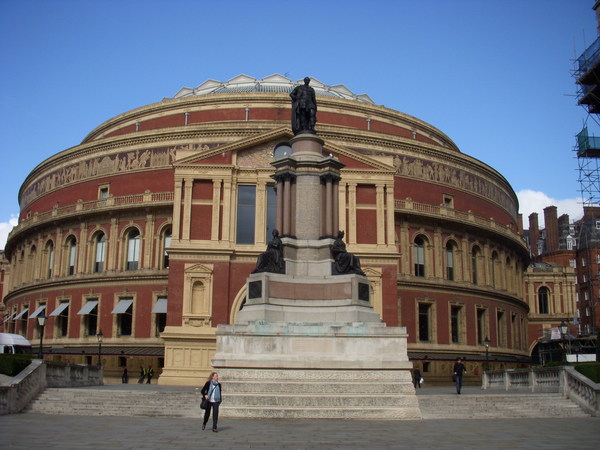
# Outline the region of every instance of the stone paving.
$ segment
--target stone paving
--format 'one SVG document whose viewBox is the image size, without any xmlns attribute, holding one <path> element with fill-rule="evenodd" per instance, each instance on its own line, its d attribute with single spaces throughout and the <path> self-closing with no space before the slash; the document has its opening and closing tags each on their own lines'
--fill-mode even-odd
<svg viewBox="0 0 600 450">
<path fill-rule="evenodd" d="M 18 414 L 0 417 L 0 447 L 4 449 L 171 449 L 206 448 L 232 449 L 269 448 L 299 449 L 358 448 L 365 449 L 392 448 L 423 449 L 427 448 L 448 449 L 502 448 L 559 449 L 597 449 L 600 441 L 600 418 L 556 419 L 435 420 L 407 421 L 303 420 L 280 419 L 276 420 L 228 419 L 222 417 L 219 433 L 212 433 L 209 428 L 202 432 L 200 419 L 92 417 L 86 416 L 53 416 L 34 414 Z"/>
<path fill-rule="evenodd" d="M 197 418 L 133 417 L 82 416 L 27 414 L 0 416 L 0 449 L 171 449 L 206 448 L 233 449 L 267 448 L 302 449 L 356 448 L 367 449 L 392 448 L 423 449 L 427 448 L 446 449 L 514 448 L 535 449 L 598 449 L 600 440 L 600 418 L 492 419 L 488 420 L 442 419 L 395 421 L 375 420 L 237 419 L 221 417 L 219 433 L 201 430 L 200 409 Z M 452 394 L 452 386 L 422 388 L 417 395 Z M 139 384 L 135 389 L 188 390 L 189 387 L 160 387 Z M 478 387 L 464 387 L 463 395 L 499 392 L 483 391 Z M 120 387 L 112 384 L 110 388 Z"/>
</svg>

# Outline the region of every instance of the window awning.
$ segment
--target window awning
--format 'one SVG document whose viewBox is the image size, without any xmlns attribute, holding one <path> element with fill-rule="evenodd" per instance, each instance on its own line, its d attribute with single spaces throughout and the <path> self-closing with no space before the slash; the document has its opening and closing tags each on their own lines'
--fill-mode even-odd
<svg viewBox="0 0 600 450">
<path fill-rule="evenodd" d="M 152 313 L 167 313 L 167 298 L 158 298 L 158 299 L 152 311 Z"/>
<path fill-rule="evenodd" d="M 133 303 L 133 299 L 120 299 L 119 302 L 114 309 L 113 308 L 112 314 L 121 314 L 125 313 L 132 304 Z"/>
<path fill-rule="evenodd" d="M 86 302 L 86 303 L 77 314 L 80 315 L 89 315 L 99 302 L 96 300 L 90 300 Z"/>
<path fill-rule="evenodd" d="M 28 319 L 32 319 L 36 318 L 45 310 L 46 306 L 47 305 L 40 305 L 28 318 Z"/>
<path fill-rule="evenodd" d="M 8 322 L 8 321 L 12 320 L 17 313 L 16 312 L 14 313 L 9 315 L 4 321 L 4 323 Z"/>
<path fill-rule="evenodd" d="M 15 320 L 20 319 L 24 314 L 28 312 L 28 308 L 26 308 L 22 310 L 19 314 L 14 317 Z"/>
<path fill-rule="evenodd" d="M 65 309 L 69 307 L 69 302 L 62 302 L 64 303 L 60 303 L 58 307 L 51 313 L 50 312 L 50 316 L 59 316 Z"/>
</svg>

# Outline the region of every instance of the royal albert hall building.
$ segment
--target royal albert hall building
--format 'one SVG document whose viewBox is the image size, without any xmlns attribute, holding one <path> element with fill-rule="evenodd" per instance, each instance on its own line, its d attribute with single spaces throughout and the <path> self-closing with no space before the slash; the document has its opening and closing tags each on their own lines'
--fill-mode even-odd
<svg viewBox="0 0 600 450">
<path fill-rule="evenodd" d="M 291 104 L 289 94 L 298 83 L 277 74 L 260 80 L 242 75 L 225 82 L 209 80 L 195 89 L 183 88 L 174 97 L 121 114 L 96 127 L 82 142 L 43 161 L 28 175 L 19 192 L 20 216 L 5 248 L 11 275 L 6 286 L 4 330 L 22 334 L 38 347 L 41 329 L 36 318 L 43 313 L 48 319 L 44 331 L 44 354 L 49 360 L 96 364 L 98 351 L 97 334 L 102 330 L 102 363 L 107 381 L 119 379 L 124 367 L 133 375 L 142 367 L 154 367 L 154 382 L 169 384 L 198 384 L 211 368 L 217 324 L 232 323 L 245 302 L 246 280 L 275 228 L 276 202 L 273 161 L 289 153 Z M 528 360 L 531 344 L 526 332 L 529 307 L 523 301 L 523 277 L 530 255 L 520 232 L 517 197 L 506 179 L 491 167 L 461 152 L 445 133 L 412 116 L 376 104 L 366 95 L 355 95 L 342 85 L 328 86 L 312 78 L 318 101 L 317 134 L 325 141 L 324 150 L 344 164 L 338 191 L 339 223 L 350 252 L 357 254 L 372 285 L 371 302 L 387 326 L 407 326 L 409 356 L 431 382 L 448 380 L 454 358 L 464 356 L 472 377 L 480 374 L 485 361 L 485 340 L 489 338 L 492 365 L 515 366 Z"/>
</svg>

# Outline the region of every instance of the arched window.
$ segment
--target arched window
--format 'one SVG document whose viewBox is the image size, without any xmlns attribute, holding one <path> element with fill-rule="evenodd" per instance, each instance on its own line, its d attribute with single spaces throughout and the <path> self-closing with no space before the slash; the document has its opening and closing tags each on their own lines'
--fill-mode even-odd
<svg viewBox="0 0 600 450">
<path fill-rule="evenodd" d="M 127 257 L 126 270 L 136 270 L 138 269 L 140 254 L 140 232 L 136 229 L 132 229 L 127 236 Z"/>
<path fill-rule="evenodd" d="M 72 276 L 75 272 L 75 268 L 77 248 L 77 242 L 75 237 L 70 237 L 67 242 L 68 253 L 67 268 L 67 274 Z"/>
<path fill-rule="evenodd" d="M 549 314 L 549 289 L 546 287 L 541 287 L 538 291 L 538 301 L 539 313 L 542 314 Z"/>
<path fill-rule="evenodd" d="M 414 269 L 414 275 L 418 277 L 425 277 L 425 243 L 423 238 L 419 236 L 415 238 L 414 243 L 413 253 Z"/>
<path fill-rule="evenodd" d="M 164 233 L 163 242 L 163 247 L 162 268 L 164 269 L 169 268 L 169 256 L 166 249 L 170 247 L 171 243 L 172 236 L 172 232 L 171 228 L 167 228 Z"/>
<path fill-rule="evenodd" d="M 478 268 L 479 260 L 480 250 L 478 246 L 474 246 L 472 249 L 471 257 L 472 275 L 472 280 L 473 284 L 478 284 L 479 280 L 478 281 L 479 275 L 479 266 Z"/>
<path fill-rule="evenodd" d="M 453 281 L 455 279 L 454 266 L 454 255 L 455 245 L 453 241 L 447 241 L 445 252 L 446 256 L 445 258 L 446 262 L 446 276 L 447 280 Z"/>
<path fill-rule="evenodd" d="M 96 235 L 95 240 L 95 247 L 94 272 L 97 273 L 102 272 L 104 269 L 106 248 L 106 239 L 104 233 L 101 232 Z"/>
<path fill-rule="evenodd" d="M 54 253 L 54 246 L 52 241 L 48 241 L 46 245 L 46 278 L 51 278 L 52 276 L 53 271 Z"/>
</svg>

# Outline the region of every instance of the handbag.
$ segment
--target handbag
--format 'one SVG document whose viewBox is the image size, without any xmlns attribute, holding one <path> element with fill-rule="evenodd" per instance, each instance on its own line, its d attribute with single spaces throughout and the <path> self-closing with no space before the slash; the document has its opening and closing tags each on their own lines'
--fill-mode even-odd
<svg viewBox="0 0 600 450">
<path fill-rule="evenodd" d="M 203 409 L 207 409 L 208 407 L 208 400 L 207 398 L 203 398 L 200 404 L 200 408 Z"/>
<path fill-rule="evenodd" d="M 420 380 L 421 385 L 423 382 L 424 384 L 424 380 L 425 381 L 423 377 L 421 377 Z"/>
</svg>

